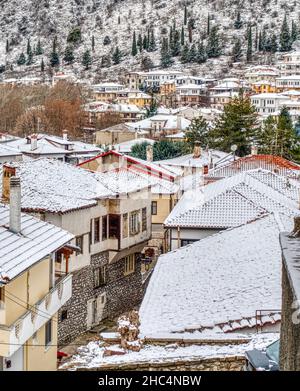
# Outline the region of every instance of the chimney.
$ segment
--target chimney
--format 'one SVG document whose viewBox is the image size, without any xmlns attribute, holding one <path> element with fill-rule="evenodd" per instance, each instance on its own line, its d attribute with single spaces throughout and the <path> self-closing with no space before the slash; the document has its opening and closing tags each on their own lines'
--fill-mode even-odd
<svg viewBox="0 0 300 391">
<path fill-rule="evenodd" d="M 251 147 L 251 154 L 252 156 L 257 155 L 258 155 L 258 150 L 257 146 L 253 145 Z"/>
<path fill-rule="evenodd" d="M 33 151 L 37 149 L 37 136 L 36 134 L 32 134 L 31 137 L 31 151 Z"/>
<path fill-rule="evenodd" d="M 147 162 L 152 162 L 153 160 L 153 147 L 152 145 L 148 145 L 146 149 L 146 158 Z"/>
<path fill-rule="evenodd" d="M 8 164 L 3 164 L 2 183 L 2 202 L 7 203 L 9 202 L 10 198 L 10 179 L 11 177 L 16 175 L 16 168 Z"/>
<path fill-rule="evenodd" d="M 177 116 L 177 130 L 180 131 L 182 130 L 182 116 L 183 115 L 179 114 Z"/>
<path fill-rule="evenodd" d="M 16 233 L 20 233 L 21 229 L 21 189 L 20 178 L 13 175 L 10 179 L 10 205 L 9 226 L 9 230 L 12 232 Z"/>
<path fill-rule="evenodd" d="M 68 130 L 63 130 L 62 134 L 63 132 L 63 140 L 67 141 L 68 139 Z"/>
<path fill-rule="evenodd" d="M 201 156 L 201 149 L 200 142 L 198 141 L 196 141 L 194 145 L 193 159 L 194 158 L 200 158 Z"/>
</svg>

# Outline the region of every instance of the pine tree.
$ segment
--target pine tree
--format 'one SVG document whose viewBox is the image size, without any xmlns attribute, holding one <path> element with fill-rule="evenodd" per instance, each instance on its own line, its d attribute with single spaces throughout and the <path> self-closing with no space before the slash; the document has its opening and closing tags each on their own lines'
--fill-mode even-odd
<svg viewBox="0 0 300 391">
<path fill-rule="evenodd" d="M 10 49 L 9 41 L 7 38 L 6 43 L 6 53 L 8 53 Z"/>
<path fill-rule="evenodd" d="M 164 68 L 166 68 L 172 65 L 173 61 L 171 57 L 170 51 L 169 49 L 168 40 L 167 38 L 163 38 L 161 49 L 161 66 Z"/>
<path fill-rule="evenodd" d="M 150 35 L 149 45 L 148 50 L 150 52 L 154 52 L 156 49 L 156 43 L 154 34 L 154 30 L 152 28 Z"/>
<path fill-rule="evenodd" d="M 184 26 L 182 26 L 181 33 L 181 41 L 180 39 L 181 46 L 184 46 L 185 42 L 185 39 Z"/>
<path fill-rule="evenodd" d="M 254 46 L 256 52 L 259 48 L 258 49 L 259 44 L 259 40 L 258 27 L 256 25 L 255 37 L 255 39 Z"/>
<path fill-rule="evenodd" d="M 234 23 L 234 27 L 235 29 L 239 29 L 241 28 L 243 24 L 241 20 L 241 16 L 240 11 L 238 11 L 237 16 L 237 17 Z"/>
<path fill-rule="evenodd" d="M 252 60 L 252 29 L 251 25 L 248 26 L 247 37 L 247 62 L 251 62 Z"/>
<path fill-rule="evenodd" d="M 197 60 L 197 52 L 195 44 L 192 44 L 192 45 L 189 52 L 188 58 L 189 62 L 196 62 Z"/>
<path fill-rule="evenodd" d="M 132 49 L 131 53 L 133 55 L 131 56 L 136 56 L 138 52 L 137 48 L 136 35 L 135 30 L 133 33 Z"/>
<path fill-rule="evenodd" d="M 92 36 L 91 43 L 93 53 L 95 50 L 95 38 L 93 34 Z"/>
<path fill-rule="evenodd" d="M 31 43 L 29 38 L 28 37 L 27 44 L 27 49 L 26 52 L 28 56 L 31 52 L 32 53 Z"/>
<path fill-rule="evenodd" d="M 207 36 L 211 35 L 210 34 L 210 14 L 208 14 L 207 21 Z"/>
<path fill-rule="evenodd" d="M 208 124 L 204 118 L 200 116 L 195 118 L 194 118 L 185 133 L 186 139 L 188 144 L 189 144 L 191 151 L 194 147 L 196 142 L 200 143 L 200 144 L 202 148 L 206 148 L 210 143 L 211 142 L 209 129 Z"/>
<path fill-rule="evenodd" d="M 84 53 L 82 59 L 82 64 L 85 68 L 87 70 L 89 69 L 92 63 L 92 58 L 90 52 L 91 51 L 87 49 Z"/>
<path fill-rule="evenodd" d="M 143 49 L 147 51 L 148 49 L 149 44 L 148 43 L 148 39 L 147 35 L 144 35 L 143 42 Z"/>
<path fill-rule="evenodd" d="M 206 51 L 203 42 L 200 42 L 198 46 L 197 58 L 196 59 L 197 63 L 201 64 L 206 62 L 207 58 Z"/>
<path fill-rule="evenodd" d="M 280 51 L 284 52 L 292 50 L 291 49 L 291 37 L 289 27 L 287 21 L 287 17 L 285 14 L 281 29 L 280 38 Z"/>
<path fill-rule="evenodd" d="M 50 55 L 50 63 L 51 67 L 55 67 L 59 65 L 60 59 L 59 61 L 59 56 L 57 52 L 57 38 L 55 37 L 53 41 L 52 50 L 51 54 Z"/>
<path fill-rule="evenodd" d="M 219 57 L 221 54 L 221 49 L 219 39 L 218 29 L 217 26 L 213 26 L 210 31 L 207 44 L 207 54 L 208 58 L 212 58 Z"/>
<path fill-rule="evenodd" d="M 73 47 L 70 45 L 68 45 L 65 50 L 64 54 L 64 58 L 62 59 L 68 64 L 74 63 L 73 62 L 75 58 L 73 50 Z"/>
<path fill-rule="evenodd" d="M 33 64 L 33 55 L 32 51 L 30 51 L 27 57 L 26 65 L 28 66 Z"/>
<path fill-rule="evenodd" d="M 17 65 L 24 65 L 26 62 L 26 58 L 24 53 L 22 52 L 19 57 L 17 61 Z"/>
<path fill-rule="evenodd" d="M 186 44 L 185 44 L 181 52 L 181 56 L 180 59 L 181 63 L 188 63 L 190 60 L 190 50 L 188 45 Z"/>
<path fill-rule="evenodd" d="M 174 57 L 179 55 L 180 53 L 180 34 L 178 30 L 173 30 L 172 40 L 171 55 Z"/>
<path fill-rule="evenodd" d="M 44 60 L 42 57 L 40 68 L 42 73 L 43 72 L 45 71 L 45 67 Z"/>
<path fill-rule="evenodd" d="M 264 48 L 263 41 L 262 33 L 260 30 L 259 34 L 258 45 L 258 49 L 259 51 L 263 51 L 263 46 Z"/>
<path fill-rule="evenodd" d="M 139 46 L 139 51 L 142 52 L 143 48 L 143 39 L 141 33 L 139 33 L 137 43 L 138 48 Z"/>
<path fill-rule="evenodd" d="M 118 45 L 115 49 L 115 50 L 112 57 L 113 63 L 116 65 L 120 63 L 122 58 L 122 55 L 121 50 L 120 52 Z"/>
<path fill-rule="evenodd" d="M 261 39 L 261 51 L 265 52 L 266 51 L 268 42 L 267 41 L 267 29 L 265 25 L 263 28 Z"/>
<path fill-rule="evenodd" d="M 253 139 L 258 130 L 257 119 L 257 113 L 255 107 L 252 106 L 249 98 L 244 96 L 242 91 L 239 96 L 235 98 L 228 104 L 224 106 L 224 110 L 218 119 L 212 131 L 212 147 L 213 147 L 230 153 L 232 145 L 237 145 L 237 156 L 243 156 L 248 155 L 250 152 Z"/>
<path fill-rule="evenodd" d="M 39 39 L 36 47 L 35 54 L 37 55 L 41 55 L 43 54 L 43 50 L 42 48 L 40 39 Z"/>
<path fill-rule="evenodd" d="M 296 41 L 298 39 L 299 31 L 295 22 L 294 21 L 293 19 L 292 21 L 291 36 L 292 43 Z"/>
<path fill-rule="evenodd" d="M 239 62 L 241 60 L 242 56 L 242 49 L 241 40 L 238 38 L 235 43 L 233 47 L 232 55 L 233 61 L 234 62 Z"/>
<path fill-rule="evenodd" d="M 184 13 L 184 24 L 186 27 L 187 23 L 187 7 L 185 4 Z"/>
</svg>

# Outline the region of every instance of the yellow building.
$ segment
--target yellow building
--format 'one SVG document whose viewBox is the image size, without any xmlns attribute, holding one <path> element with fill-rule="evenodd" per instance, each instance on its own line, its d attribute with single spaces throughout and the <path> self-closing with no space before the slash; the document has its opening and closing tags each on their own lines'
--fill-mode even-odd
<svg viewBox="0 0 300 391">
<path fill-rule="evenodd" d="M 41 370 L 54 371 L 57 367 L 57 311 L 70 299 L 72 292 L 72 277 L 67 272 L 57 280 L 55 274 L 55 254 L 57 250 L 68 251 L 66 245 L 74 236 L 63 230 L 26 214 L 21 214 L 21 205 L 20 178 L 11 177 L 11 172 L 5 172 L 5 181 L 11 184 L 4 194 L 9 196 L 10 202 L 10 207 L 0 203 L 0 250 L 1 254 L 0 263 L 0 371 L 26 371 Z"/>
<path fill-rule="evenodd" d="M 255 92 L 256 94 L 267 93 L 276 93 L 277 91 L 275 83 L 267 80 L 263 80 L 265 81 L 259 81 L 251 84 L 251 87 L 254 93 Z"/>
</svg>

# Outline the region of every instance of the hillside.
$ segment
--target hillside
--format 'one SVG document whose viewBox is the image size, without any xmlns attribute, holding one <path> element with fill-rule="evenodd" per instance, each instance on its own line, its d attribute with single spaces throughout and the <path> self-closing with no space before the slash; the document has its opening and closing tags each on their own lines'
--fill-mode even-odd
<svg viewBox="0 0 300 391">
<path fill-rule="evenodd" d="M 93 76 L 105 72 L 105 68 L 100 68 L 102 56 L 110 56 L 118 45 L 123 54 L 123 60 L 120 65 L 110 68 L 114 72 L 122 68 L 136 68 L 140 66 L 142 54 L 132 57 L 131 52 L 133 30 L 144 35 L 150 28 L 154 33 L 157 50 L 149 55 L 156 66 L 160 64 L 160 46 L 163 37 L 168 37 L 170 28 L 176 20 L 176 29 L 181 30 L 183 24 L 185 3 L 187 6 L 188 18 L 194 18 L 193 43 L 197 43 L 201 38 L 205 40 L 205 34 L 207 30 L 207 20 L 209 14 L 211 26 L 218 25 L 222 43 L 222 51 L 224 55 L 230 55 L 236 38 L 240 38 L 242 42 L 243 56 L 245 56 L 246 32 L 249 22 L 253 27 L 253 36 L 265 26 L 265 31 L 279 36 L 283 18 L 286 12 L 290 26 L 293 19 L 295 24 L 300 27 L 300 0 L 289 2 L 282 0 L 218 0 L 214 1 L 204 0 L 67 0 L 63 2 L 59 0 L 24 0 L 20 2 L 16 0 L 2 0 L 0 4 L 0 64 L 7 64 L 7 69 L 12 65 L 14 70 L 27 72 L 33 70 L 34 66 L 39 70 L 42 56 L 47 67 L 54 37 L 57 37 L 58 50 L 61 60 L 66 47 L 68 35 L 74 28 L 79 27 L 81 32 L 80 40 L 74 44 L 74 62 L 71 66 L 76 74 L 80 74 L 83 68 L 81 62 L 83 54 L 86 49 L 92 49 L 92 40 L 94 35 L 94 50 L 92 54 L 92 66 L 88 73 Z M 16 66 L 20 53 L 26 53 L 27 39 L 30 39 L 33 50 L 40 38 L 43 55 L 33 56 L 33 64 L 28 66 Z M 240 30 L 233 27 L 238 12 L 240 12 L 242 23 Z M 184 27 L 186 36 L 188 36 L 187 26 Z M 105 37 L 110 43 L 104 45 Z M 179 62 L 175 59 L 175 66 Z M 212 72 L 214 67 L 210 65 Z"/>
</svg>

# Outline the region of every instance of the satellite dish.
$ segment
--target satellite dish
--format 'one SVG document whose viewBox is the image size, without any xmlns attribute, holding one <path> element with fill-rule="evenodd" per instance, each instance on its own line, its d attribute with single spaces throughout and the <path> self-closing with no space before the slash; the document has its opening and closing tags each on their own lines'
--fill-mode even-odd
<svg viewBox="0 0 300 391">
<path fill-rule="evenodd" d="M 233 145 L 232 144 L 231 149 L 232 152 L 236 152 L 238 147 L 236 146 L 238 145 Z"/>
</svg>

